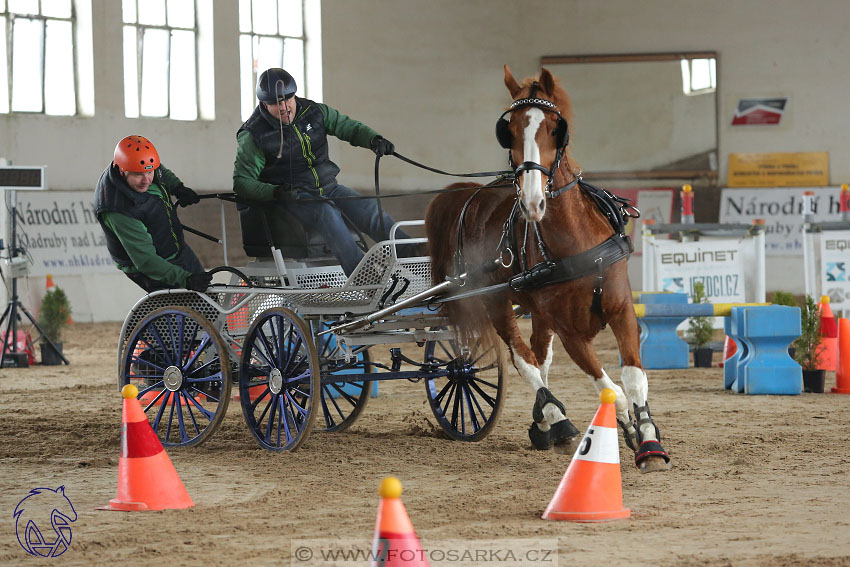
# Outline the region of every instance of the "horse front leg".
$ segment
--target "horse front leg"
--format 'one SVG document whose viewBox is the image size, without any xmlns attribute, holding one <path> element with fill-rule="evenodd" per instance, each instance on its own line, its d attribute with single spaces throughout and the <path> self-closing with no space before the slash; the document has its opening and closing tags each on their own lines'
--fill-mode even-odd
<svg viewBox="0 0 850 567">
<path fill-rule="evenodd" d="M 534 328 L 532 340 L 536 351 L 540 353 L 544 360 L 543 371 L 533 350 L 526 345 L 521 336 L 511 307 L 508 303 L 503 306 L 492 306 L 488 311 L 492 322 L 497 332 L 508 347 L 512 362 L 518 373 L 528 381 L 535 394 L 535 400 L 532 411 L 533 422 L 529 429 L 529 437 L 535 449 L 545 450 L 555 447 L 559 451 L 569 451 L 571 445 L 576 445 L 580 433 L 565 416 L 565 409 L 562 403 L 551 393 L 546 385 L 548 370 L 551 360 L 552 332 L 532 322 Z"/>
<path fill-rule="evenodd" d="M 660 431 L 652 419 L 648 402 L 648 381 L 647 376 L 641 365 L 639 353 L 638 325 L 630 306 L 626 316 L 611 319 L 611 327 L 615 334 L 623 361 L 621 379 L 626 395 L 632 404 L 633 420 L 629 421 L 634 425 L 631 431 L 624 430 L 627 434 L 627 444 L 631 440 L 630 446 L 635 452 L 635 463 L 639 470 L 644 473 L 671 469 L 670 458 L 660 442 Z"/>
</svg>

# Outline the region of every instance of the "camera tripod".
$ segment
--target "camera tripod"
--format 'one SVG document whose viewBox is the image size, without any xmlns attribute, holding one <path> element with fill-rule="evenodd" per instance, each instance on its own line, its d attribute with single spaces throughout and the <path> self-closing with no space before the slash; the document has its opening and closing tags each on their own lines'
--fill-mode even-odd
<svg viewBox="0 0 850 567">
<path fill-rule="evenodd" d="M 5 310 L 0 318 L 0 329 L 2 329 L 3 345 L 0 357 L 0 368 L 5 367 L 7 359 L 12 360 L 14 367 L 28 366 L 27 353 L 19 351 L 17 341 L 18 322 L 22 320 L 19 311 L 24 314 L 38 331 L 40 335 L 40 339 L 48 344 L 67 366 L 69 362 L 52 339 L 48 337 L 32 315 L 20 301 L 17 291 L 17 276 L 12 274 L 11 295 Z M 11 265 L 11 260 L 17 257 L 19 251 L 17 244 L 16 233 L 17 215 L 15 190 L 10 190 L 11 244 L 9 250 L 9 259 Z"/>
</svg>

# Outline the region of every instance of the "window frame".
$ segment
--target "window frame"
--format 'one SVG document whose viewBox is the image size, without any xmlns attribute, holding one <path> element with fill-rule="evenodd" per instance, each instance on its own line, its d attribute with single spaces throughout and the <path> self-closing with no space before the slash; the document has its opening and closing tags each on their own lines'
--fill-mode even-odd
<svg viewBox="0 0 850 567">
<path fill-rule="evenodd" d="M 207 71 L 204 64 L 207 59 L 214 62 L 214 56 L 208 57 L 202 51 L 207 49 L 202 40 L 207 35 L 212 36 L 215 30 L 204 30 L 202 20 L 212 20 L 212 12 L 206 17 L 200 13 L 201 9 L 213 11 L 212 1 L 192 0 L 193 8 L 193 26 L 189 27 L 168 23 L 168 5 L 171 0 L 163 0 L 165 20 L 165 24 L 155 24 L 139 23 L 140 5 L 146 0 L 131 0 L 135 5 L 135 13 L 133 21 L 127 21 L 127 16 L 124 12 L 124 1 L 121 8 L 122 19 L 121 24 L 122 36 L 122 60 L 125 64 L 124 75 L 124 113 L 126 118 L 137 119 L 166 119 L 186 122 L 215 120 L 214 95 L 210 96 L 210 102 L 206 104 L 201 90 L 205 88 L 214 89 L 214 69 Z M 145 33 L 149 30 L 158 30 L 167 33 L 166 56 L 169 69 L 165 74 L 165 83 L 162 88 L 165 93 L 165 115 L 145 114 L 143 108 L 145 48 Z M 172 50 L 175 40 L 174 31 L 192 33 L 194 49 L 192 64 L 194 68 L 194 117 L 186 118 L 174 116 L 174 108 L 172 96 Z M 133 28 L 135 59 L 135 89 L 132 114 L 127 91 L 134 86 L 127 84 L 126 56 L 128 49 L 126 42 L 126 31 Z M 214 42 L 209 41 L 209 49 L 214 50 Z M 209 71 L 210 78 L 201 75 Z"/>
<path fill-rule="evenodd" d="M 82 107 L 89 106 L 81 102 L 80 53 L 78 34 L 79 22 L 77 0 L 70 0 L 70 13 L 68 17 L 43 15 L 43 0 L 38 0 L 38 14 L 12 12 L 7 0 L 0 6 L 0 18 L 4 18 L 3 29 L 3 40 L 5 44 L 6 92 L 5 110 L 0 110 L 0 115 L 37 115 L 66 117 L 83 115 Z M 41 34 L 39 47 L 41 52 L 40 110 L 17 110 L 13 108 L 15 75 L 14 64 L 14 54 L 15 50 L 14 31 L 15 20 L 19 18 L 41 22 Z M 73 84 L 71 91 L 74 99 L 73 112 L 69 114 L 56 114 L 48 112 L 47 95 L 47 68 L 48 21 L 66 22 L 70 25 L 71 35 L 71 56 Z"/>
</svg>

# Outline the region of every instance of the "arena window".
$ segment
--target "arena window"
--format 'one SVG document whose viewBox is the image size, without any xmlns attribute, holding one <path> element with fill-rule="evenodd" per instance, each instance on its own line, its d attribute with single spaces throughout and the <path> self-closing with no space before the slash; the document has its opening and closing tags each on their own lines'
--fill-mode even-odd
<svg viewBox="0 0 850 567">
<path fill-rule="evenodd" d="M 214 120 L 213 17 L 212 0 L 122 0 L 125 113 L 126 117 L 165 117 L 177 120 Z"/>
<path fill-rule="evenodd" d="M 241 112 L 243 120 L 248 118 L 256 105 L 255 88 L 258 75 L 268 68 L 281 67 L 287 70 L 297 81 L 299 96 L 308 96 L 314 100 L 321 101 L 321 48 L 320 25 L 320 0 L 240 0 L 239 7 Z"/>
<path fill-rule="evenodd" d="M 687 95 L 695 95 L 715 92 L 716 88 L 716 60 L 712 58 L 697 58 L 695 59 L 682 59 L 681 63 L 683 83 L 683 92 Z"/>
<path fill-rule="evenodd" d="M 90 0 L 52 0 L 48 2 L 36 0 L 0 0 L 0 97 L 0 113 L 39 113 L 58 116 L 93 115 L 94 107 L 92 37 Z"/>
</svg>

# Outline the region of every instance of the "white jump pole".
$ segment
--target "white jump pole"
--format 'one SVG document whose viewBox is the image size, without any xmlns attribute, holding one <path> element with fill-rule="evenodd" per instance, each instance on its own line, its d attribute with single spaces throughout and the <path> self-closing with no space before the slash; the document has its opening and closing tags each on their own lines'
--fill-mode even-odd
<svg viewBox="0 0 850 567">
<path fill-rule="evenodd" d="M 810 191 L 805 191 L 803 195 L 802 206 L 803 225 L 802 231 L 804 262 L 804 269 L 805 291 L 806 295 L 816 296 L 815 269 L 815 262 L 813 240 L 813 236 L 808 230 L 813 220 L 813 202 L 814 192 Z"/>
<path fill-rule="evenodd" d="M 646 219 L 642 221 L 642 291 L 655 291 L 655 275 L 654 271 L 655 265 L 655 249 L 654 245 L 655 237 L 647 227 L 655 223 L 655 219 Z"/>
<path fill-rule="evenodd" d="M 766 263 L 765 252 L 766 242 L 765 219 L 754 219 L 753 224 L 753 236 L 752 241 L 755 248 L 755 265 L 754 294 L 753 301 L 762 303 L 766 301 Z"/>
</svg>

